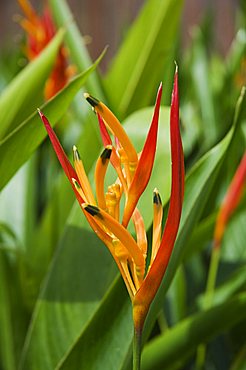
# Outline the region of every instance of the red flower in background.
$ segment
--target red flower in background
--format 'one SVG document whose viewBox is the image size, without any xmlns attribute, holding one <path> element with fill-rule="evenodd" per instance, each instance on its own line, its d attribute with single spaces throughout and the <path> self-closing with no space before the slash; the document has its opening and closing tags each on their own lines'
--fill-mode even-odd
<svg viewBox="0 0 246 370">
<path fill-rule="evenodd" d="M 214 235 L 214 248 L 220 248 L 222 240 L 225 230 L 230 218 L 237 207 L 242 197 L 243 193 L 245 189 L 246 179 L 246 152 L 242 158 L 240 163 L 230 184 L 226 194 L 221 205 L 216 222 L 215 230 Z"/>
<path fill-rule="evenodd" d="M 42 16 L 38 15 L 28 0 L 18 0 L 25 16 L 20 22 L 22 28 L 26 31 L 27 37 L 27 42 L 25 46 L 24 51 L 29 61 L 34 60 L 52 39 L 55 36 L 56 30 L 50 10 L 46 4 Z M 46 83 L 44 93 L 46 101 L 52 97 L 64 87 L 73 73 L 73 68 L 68 65 L 67 56 L 67 52 L 64 46 L 61 46 L 52 71 Z"/>
</svg>

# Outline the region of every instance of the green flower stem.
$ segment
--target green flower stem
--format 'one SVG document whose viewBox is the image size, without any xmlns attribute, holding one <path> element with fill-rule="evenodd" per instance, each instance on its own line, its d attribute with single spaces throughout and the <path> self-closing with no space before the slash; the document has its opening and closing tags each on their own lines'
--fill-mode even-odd
<svg viewBox="0 0 246 370">
<path fill-rule="evenodd" d="M 205 293 L 203 309 L 207 310 L 208 309 L 212 307 L 213 301 L 214 292 L 215 288 L 218 269 L 220 258 L 220 248 L 213 248 L 211 256 L 207 281 L 206 289 Z M 198 348 L 197 352 L 196 363 L 196 369 L 199 370 L 204 368 L 205 359 L 206 355 L 206 346 L 205 344 L 201 344 Z"/>
<path fill-rule="evenodd" d="M 133 348 L 133 370 L 140 370 L 141 356 L 141 347 L 142 335 L 142 331 L 138 330 L 139 329 L 134 328 Z"/>
<path fill-rule="evenodd" d="M 205 294 L 204 309 L 208 309 L 212 306 L 213 298 L 216 282 L 217 275 L 220 257 L 220 248 L 213 248 L 212 252 L 211 257 L 208 275 L 206 290 Z"/>
</svg>

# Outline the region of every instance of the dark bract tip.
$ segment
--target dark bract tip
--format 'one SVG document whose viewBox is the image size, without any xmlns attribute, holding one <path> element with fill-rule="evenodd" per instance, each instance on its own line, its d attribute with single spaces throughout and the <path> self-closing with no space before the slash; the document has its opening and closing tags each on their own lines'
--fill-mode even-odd
<svg viewBox="0 0 246 370">
<path fill-rule="evenodd" d="M 101 216 L 99 208 L 95 206 L 91 205 L 86 205 L 84 208 L 90 215 L 94 216 L 98 216 L 101 218 L 103 217 Z"/>
<path fill-rule="evenodd" d="M 153 198 L 153 202 L 158 205 L 161 204 L 162 204 L 160 196 L 158 192 L 154 192 Z"/>
<path fill-rule="evenodd" d="M 101 157 L 103 165 L 104 163 L 105 165 L 105 162 L 109 159 L 111 155 L 112 149 L 111 147 L 106 147 L 102 153 L 100 157 Z"/>
<path fill-rule="evenodd" d="M 85 93 L 84 96 L 88 102 L 89 102 L 92 107 L 97 107 L 95 106 L 99 105 L 100 101 L 87 93 Z"/>
</svg>

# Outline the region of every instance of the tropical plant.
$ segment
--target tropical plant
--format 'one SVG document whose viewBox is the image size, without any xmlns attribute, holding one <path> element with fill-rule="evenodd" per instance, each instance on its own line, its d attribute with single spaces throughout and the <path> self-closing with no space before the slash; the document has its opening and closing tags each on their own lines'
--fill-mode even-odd
<svg viewBox="0 0 246 370">
<path fill-rule="evenodd" d="M 193 31 L 191 45 L 185 49 L 180 48 L 180 28 L 183 0 L 146 0 L 105 74 L 100 73 L 100 63 L 107 50 L 93 63 L 66 0 L 49 0 L 49 19 L 56 31 L 21 72 L 1 55 L 0 141 L 0 370 L 80 370 L 130 370 L 187 369 L 242 369 L 246 361 L 245 332 L 246 308 L 246 293 L 245 242 L 246 238 L 245 159 L 245 74 L 246 14 L 243 0 L 237 9 L 238 23 L 232 45 L 225 59 L 213 48 L 209 31 L 211 23 L 205 21 Z M 75 66 L 77 74 L 44 99 L 44 94 L 61 54 L 72 59 L 64 64 Z M 26 0 L 19 0 L 27 17 L 22 25 L 33 37 L 30 8 L 35 14 L 35 20 L 41 19 Z M 56 158 L 54 149 L 69 180 L 65 176 Z M 179 104 L 178 93 L 178 74 L 174 59 L 179 67 Z M 95 115 L 85 100 L 92 105 Z"/>
</svg>

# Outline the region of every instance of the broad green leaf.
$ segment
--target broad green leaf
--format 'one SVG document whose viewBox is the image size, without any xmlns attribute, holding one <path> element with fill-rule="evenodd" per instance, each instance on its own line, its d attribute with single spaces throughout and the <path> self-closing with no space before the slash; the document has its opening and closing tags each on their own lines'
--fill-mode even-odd
<svg viewBox="0 0 246 370">
<path fill-rule="evenodd" d="M 111 283 L 112 277 L 115 276 L 115 269 L 110 256 L 105 247 L 89 229 L 84 218 L 81 215 L 81 219 L 69 223 L 47 278 L 46 286 L 41 295 L 36 306 L 23 354 L 21 369 L 30 369 L 43 367 L 47 369 L 55 369 L 74 345 L 77 341 L 78 337 L 86 328 L 88 324 L 97 311 L 99 304 Z M 81 224 L 85 225 L 81 230 Z M 93 279 L 89 278 L 93 275 Z"/>
<path fill-rule="evenodd" d="M 204 219 L 197 225 L 190 238 L 187 244 L 184 258 L 185 260 L 189 259 L 192 255 L 201 251 L 207 243 L 211 242 L 213 235 L 215 222 L 216 218 L 216 214 L 214 213 L 208 217 Z"/>
<path fill-rule="evenodd" d="M 168 290 L 166 297 L 168 301 L 168 311 L 171 325 L 173 325 L 182 319 L 186 316 L 187 306 L 186 300 L 187 298 L 187 289 L 186 285 L 187 285 L 184 267 L 183 265 L 180 265 Z"/>
<path fill-rule="evenodd" d="M 42 141 L 46 135 L 46 134 L 41 121 L 36 112 L 35 112 L 15 130 L 0 143 L 0 158 L 1 156 L 0 171 L 1 175 L 0 180 L 0 189 L 2 189 L 22 164 L 27 160 Z M 92 66 L 72 80 L 64 89 L 51 100 L 42 106 L 41 109 L 43 112 L 49 119 L 53 127 L 66 111 L 74 96 L 85 82 L 90 73 L 95 70 L 103 55 L 95 62 Z"/>
<path fill-rule="evenodd" d="M 1 329 L 0 342 L 0 352 L 1 356 L 0 365 L 2 367 L 6 370 L 12 370 L 16 369 L 16 361 L 14 347 L 14 331 L 12 326 L 11 313 L 11 306 L 9 294 L 8 283 L 9 283 L 7 271 L 7 266 L 5 256 L 0 249 L 0 325 Z"/>
<path fill-rule="evenodd" d="M 49 0 L 50 5 L 53 11 L 58 26 L 62 27 L 66 27 L 66 31 L 65 40 L 69 49 L 72 59 L 80 71 L 82 71 L 90 66 L 92 62 L 82 36 L 77 25 L 76 24 L 73 19 L 73 16 L 66 1 L 67 0 Z M 102 91 L 101 86 L 98 75 L 97 75 L 96 71 L 90 75 L 87 80 L 86 85 L 91 92 L 91 93 L 95 94 L 102 99 L 104 95 Z"/>
<path fill-rule="evenodd" d="M 202 343 L 231 328 L 242 321 L 246 318 L 246 293 L 241 293 L 241 294 L 222 304 L 203 312 L 194 315 L 180 322 L 169 331 L 150 342 L 144 349 L 142 357 L 142 370 L 157 370 L 168 369 L 173 370 L 183 368 L 185 360 L 189 358 L 196 350 L 198 344 Z"/>
<path fill-rule="evenodd" d="M 201 30 L 196 29 L 195 38 L 193 48 L 193 53 L 191 65 L 191 76 L 197 100 L 202 117 L 202 131 L 204 134 L 203 143 L 203 147 L 206 149 L 211 147 L 215 143 L 218 136 L 219 129 L 215 114 L 214 103 L 212 94 L 211 89 L 211 81 L 209 71 L 208 59 L 204 45 L 202 42 Z"/>
<path fill-rule="evenodd" d="M 35 104 L 39 104 L 35 100 L 37 95 L 41 93 L 42 95 L 43 87 L 52 67 L 64 36 L 64 30 L 60 30 L 54 38 L 37 58 L 26 66 L 12 81 L 9 85 L 3 92 L 0 98 L 0 139 L 2 139 L 9 130 L 9 127 L 14 128 L 12 124 L 13 120 L 16 120 L 16 124 L 20 123 L 22 118 L 22 120 L 32 113 L 35 108 Z M 41 100 L 39 102 L 40 105 Z"/>
<path fill-rule="evenodd" d="M 116 56 L 104 82 L 105 89 L 110 100 L 110 106 L 118 115 L 121 118 L 135 110 L 151 104 L 157 88 L 161 80 L 165 83 L 165 89 L 170 80 L 172 73 L 169 67 L 172 63 L 173 54 L 176 43 L 179 24 L 183 1 L 179 0 L 175 1 L 171 0 L 148 0 L 145 4 L 140 14 L 129 31 L 127 37 Z"/>
<path fill-rule="evenodd" d="M 105 298 L 101 303 L 98 310 L 93 318 L 88 325 L 75 345 L 71 354 L 67 359 L 65 357 L 58 368 L 64 370 L 79 369 L 88 370 L 98 370 L 105 369 L 110 370 L 119 369 L 124 361 L 125 357 L 129 350 L 128 343 L 129 337 L 129 333 L 132 333 L 132 327 L 131 306 L 130 301 L 122 281 L 117 279 L 113 287 L 105 296 Z M 81 346 L 81 341 L 84 344 Z M 110 346 L 112 351 L 109 351 Z"/>
<path fill-rule="evenodd" d="M 4 223 L 10 227 L 19 243 L 19 245 L 22 249 L 26 247 L 30 236 L 33 230 L 34 222 L 34 193 L 33 195 L 34 187 L 34 172 L 35 158 L 32 157 L 16 174 L 0 194 L 0 222 Z"/>
</svg>

